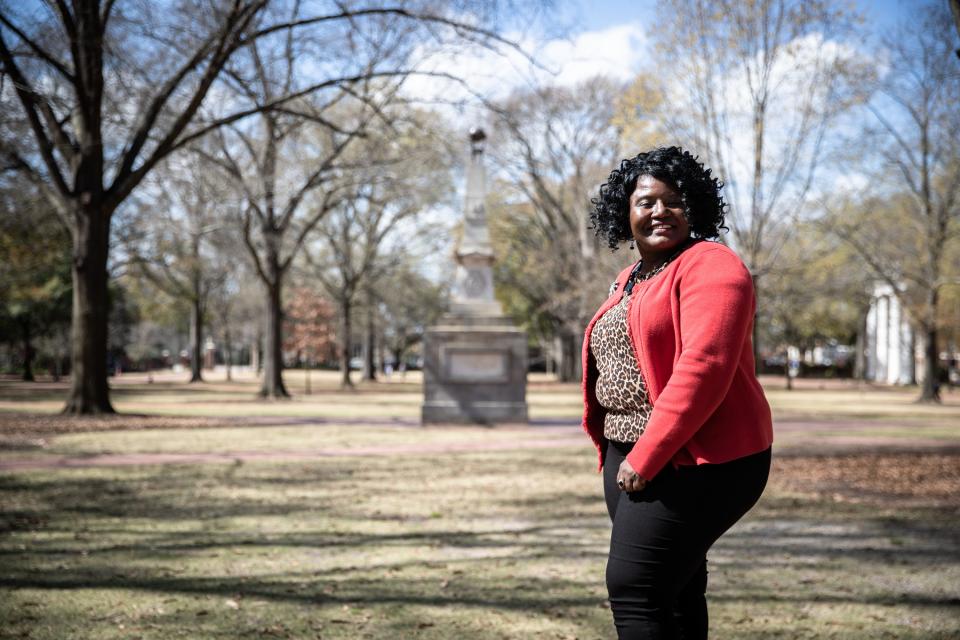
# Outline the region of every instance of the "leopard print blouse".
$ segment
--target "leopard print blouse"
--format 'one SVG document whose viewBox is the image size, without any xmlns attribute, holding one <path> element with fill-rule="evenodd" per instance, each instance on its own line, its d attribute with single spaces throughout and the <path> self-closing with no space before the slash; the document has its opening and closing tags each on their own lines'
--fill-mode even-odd
<svg viewBox="0 0 960 640">
<path fill-rule="evenodd" d="M 606 312 L 596 323 L 590 339 L 590 348 L 596 360 L 599 376 L 595 386 L 598 402 L 607 410 L 604 423 L 604 436 L 609 440 L 620 442 L 635 442 L 643 432 L 653 409 L 627 332 L 627 308 L 631 294 L 624 294 L 621 301 Z"/>
</svg>

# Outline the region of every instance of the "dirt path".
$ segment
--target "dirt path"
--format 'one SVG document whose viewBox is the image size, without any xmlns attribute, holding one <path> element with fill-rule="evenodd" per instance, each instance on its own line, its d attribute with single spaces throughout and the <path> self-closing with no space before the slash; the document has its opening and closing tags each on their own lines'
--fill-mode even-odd
<svg viewBox="0 0 960 640">
<path fill-rule="evenodd" d="M 509 425 L 490 428 L 490 440 L 438 443 L 422 442 L 396 445 L 316 448 L 312 449 L 255 451 L 234 450 L 215 452 L 103 454 L 97 455 L 46 455 L 0 460 L 0 472 L 11 472 L 48 469 L 177 464 L 237 463 L 260 461 L 307 460 L 335 457 L 398 456 L 551 448 L 578 446 L 588 449 L 591 445 L 574 420 L 540 420 L 527 425 Z M 858 432 L 877 428 L 876 422 L 847 420 L 836 421 L 785 420 L 776 422 L 775 428 L 778 438 L 775 450 L 778 456 L 840 455 L 891 452 L 941 453 L 960 454 L 960 439 L 865 435 Z M 319 424 L 326 421 L 308 419 L 296 421 L 288 418 L 258 418 L 243 422 L 250 426 L 305 424 Z M 372 420 L 355 423 L 381 427 L 387 425 L 408 429 L 417 426 L 410 420 Z M 826 431 L 832 433 L 828 438 L 821 435 Z M 343 421 L 329 420 L 332 425 Z M 911 426 L 905 420 L 900 426 Z"/>
<path fill-rule="evenodd" d="M 499 440 L 488 442 L 437 443 L 422 443 L 401 445 L 328 448 L 300 450 L 252 451 L 236 451 L 197 453 L 165 453 L 109 454 L 89 456 L 50 456 L 16 460 L 0 461 L 0 471 L 13 471 L 37 469 L 174 464 L 232 463 L 254 461 L 306 460 L 330 457 L 413 456 L 437 453 L 463 453 L 505 450 L 553 448 L 567 446 L 578 446 L 589 447 L 591 443 L 583 436 L 532 440 Z"/>
</svg>

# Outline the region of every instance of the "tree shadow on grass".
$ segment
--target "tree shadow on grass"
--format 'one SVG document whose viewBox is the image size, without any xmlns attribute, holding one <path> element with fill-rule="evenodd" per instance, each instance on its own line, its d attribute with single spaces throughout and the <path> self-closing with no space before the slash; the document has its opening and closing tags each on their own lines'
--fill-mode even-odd
<svg viewBox="0 0 960 640">
<path fill-rule="evenodd" d="M 468 607 L 536 616 L 561 608 L 594 609 L 603 602 L 603 568 L 609 528 L 596 479 L 544 489 L 539 475 L 530 482 L 505 484 L 523 469 L 566 469 L 577 452 L 520 452 L 511 454 L 447 456 L 440 459 L 402 458 L 364 462 L 330 459 L 314 463 L 170 466 L 0 476 L 6 530 L 0 531 L 1 589 L 81 592 L 100 589 L 202 598 L 245 598 L 298 607 L 399 607 L 414 625 L 419 608 Z M 940 611 L 956 610 L 957 585 L 937 586 L 934 576 L 945 571 L 960 572 L 960 546 L 952 510 L 887 510 L 864 504 L 837 503 L 771 493 L 717 544 L 710 557 L 715 576 L 709 597 L 720 606 L 805 607 L 824 605 L 903 606 Z M 549 570 L 577 568 L 571 575 L 549 574 Z M 920 576 L 908 584 L 901 576 Z"/>
<path fill-rule="evenodd" d="M 581 582 L 559 579 L 520 579 L 506 583 L 501 579 L 492 580 L 475 576 L 442 584 L 433 579 L 406 578 L 394 576 L 386 578 L 302 576 L 300 580 L 292 580 L 290 575 L 236 577 L 232 576 L 186 577 L 151 575 L 134 575 L 109 567 L 93 567 L 80 571 L 40 571 L 25 575 L 0 578 L 0 586 L 17 589 L 43 589 L 72 590 L 105 588 L 180 594 L 251 598 L 319 605 L 328 604 L 393 604 L 478 606 L 510 610 L 539 609 L 550 606 L 594 606 L 599 603 L 594 595 L 569 596 L 562 593 L 588 593 L 591 586 Z"/>
<path fill-rule="evenodd" d="M 201 491 L 179 499 L 158 500 L 157 483 L 172 496 L 191 485 L 211 482 L 210 471 L 183 469 L 183 473 L 158 478 L 132 471 L 123 482 L 100 477 L 74 478 L 72 482 L 38 481 L 5 478 L 0 484 L 4 495 L 29 493 L 42 508 L 18 508 L 23 527 L 18 533 L 37 534 L 25 548 L 10 543 L 11 531 L 0 539 L 4 570 L 0 576 L 0 589 L 12 595 L 15 591 L 82 594 L 125 592 L 124 600 L 150 594 L 190 598 L 199 609 L 221 606 L 224 599 L 260 601 L 310 610 L 317 607 L 399 608 L 398 621 L 389 622 L 408 630 L 431 624 L 421 609 L 437 610 L 456 606 L 539 617 L 564 608 L 597 608 L 603 601 L 599 572 L 584 580 L 528 575 L 510 569 L 533 562 L 554 563 L 563 558 L 585 559 L 602 566 L 602 551 L 590 542 L 603 522 L 540 522 L 506 528 L 432 519 L 397 520 L 387 532 L 343 530 L 368 524 L 354 500 L 333 498 L 321 505 L 312 497 L 282 499 L 282 504 L 264 505 L 261 500 L 229 499 Z M 252 523 L 280 515 L 310 523 L 299 530 L 245 531 L 234 519 Z M 313 473 L 297 468 L 303 487 L 325 479 L 333 494 L 343 488 L 324 471 Z M 262 485 L 263 469 L 252 476 L 220 481 L 236 492 Z M 182 530 L 200 512 L 214 513 L 210 530 Z M 277 554 L 299 559 L 285 571 L 265 572 Z M 176 531 L 157 529 L 164 521 L 176 524 Z M 349 482 L 370 480 L 364 472 Z M 182 618 L 167 623 L 182 626 Z"/>
</svg>

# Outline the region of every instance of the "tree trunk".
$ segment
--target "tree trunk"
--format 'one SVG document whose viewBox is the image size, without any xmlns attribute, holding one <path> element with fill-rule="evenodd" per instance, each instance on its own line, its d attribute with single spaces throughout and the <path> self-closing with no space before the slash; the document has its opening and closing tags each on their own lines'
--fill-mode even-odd
<svg viewBox="0 0 960 640">
<path fill-rule="evenodd" d="M 557 355 L 557 380 L 561 382 L 572 380 L 572 369 L 569 354 L 570 349 L 568 343 L 570 338 L 562 331 L 559 335 L 555 336 L 555 351 Z"/>
<path fill-rule="evenodd" d="M 786 390 L 791 391 L 793 388 L 791 371 L 790 350 L 788 346 L 786 358 L 784 360 L 784 370 L 786 385 Z"/>
<path fill-rule="evenodd" d="M 115 412 L 110 402 L 107 369 L 108 331 L 108 283 L 107 268 L 109 232 L 109 216 L 102 212 L 99 203 L 88 209 L 80 209 L 74 213 L 72 278 L 73 284 L 73 299 L 71 338 L 71 387 L 63 412 L 69 414 L 95 414 Z"/>
<path fill-rule="evenodd" d="M 939 388 L 939 362 L 937 321 L 939 304 L 939 291 L 936 286 L 931 286 L 928 292 L 925 311 L 927 321 L 923 327 L 925 340 L 924 349 L 924 377 L 921 394 L 918 400 L 924 402 L 941 403 Z M 935 271 L 933 281 L 937 274 Z"/>
<path fill-rule="evenodd" d="M 51 369 L 51 373 L 53 382 L 59 382 L 61 378 L 62 357 L 59 348 L 56 353 L 53 361 L 53 365 Z"/>
<path fill-rule="evenodd" d="M 201 303 L 198 296 L 194 296 L 191 302 L 190 325 L 191 378 L 189 382 L 191 383 L 203 381 L 202 375 L 203 321 L 201 309 Z"/>
<path fill-rule="evenodd" d="M 582 346 L 582 334 L 565 328 L 557 338 L 559 359 L 557 374 L 558 382 L 571 382 L 580 381 L 582 374 L 582 368 L 580 347 Z"/>
<path fill-rule="evenodd" d="M 374 310 L 372 302 L 372 296 L 370 296 L 366 311 L 366 325 L 364 337 L 364 349 L 363 370 L 362 381 L 376 381 L 375 351 L 376 347 L 375 325 L 374 318 Z"/>
<path fill-rule="evenodd" d="M 862 383 L 866 380 L 867 369 L 866 364 L 867 342 L 867 311 L 861 313 L 861 319 L 856 339 L 855 347 L 854 378 Z"/>
<path fill-rule="evenodd" d="M 34 356 L 34 351 L 31 340 L 30 321 L 28 317 L 24 317 L 21 321 L 21 331 L 23 346 L 23 369 L 22 380 L 26 382 L 33 382 L 35 379 L 32 364 Z"/>
<path fill-rule="evenodd" d="M 342 389 L 354 387 L 350 375 L 351 343 L 352 335 L 351 312 L 351 302 L 345 299 L 341 305 L 341 327 L 340 360 L 341 386 Z"/>
<path fill-rule="evenodd" d="M 941 402 L 939 387 L 938 368 L 939 357 L 937 345 L 938 331 L 935 322 L 925 327 L 924 336 L 925 340 L 924 349 L 924 377 L 919 402 L 928 402 L 937 403 Z"/>
<path fill-rule="evenodd" d="M 583 376 L 582 359 L 582 352 L 585 326 L 580 326 L 575 328 L 572 338 L 572 355 L 574 376 L 572 381 L 580 382 Z"/>
<path fill-rule="evenodd" d="M 232 381 L 232 338 L 230 330 L 226 329 L 224 333 L 224 355 L 226 379 L 228 382 Z"/>
<path fill-rule="evenodd" d="M 263 365 L 264 375 L 260 395 L 264 397 L 279 398 L 291 397 L 285 388 L 282 376 L 283 362 L 282 355 L 282 330 L 283 316 L 281 290 L 282 282 L 278 269 L 272 269 L 271 282 L 266 285 L 268 294 L 267 298 L 266 329 Z"/>
</svg>

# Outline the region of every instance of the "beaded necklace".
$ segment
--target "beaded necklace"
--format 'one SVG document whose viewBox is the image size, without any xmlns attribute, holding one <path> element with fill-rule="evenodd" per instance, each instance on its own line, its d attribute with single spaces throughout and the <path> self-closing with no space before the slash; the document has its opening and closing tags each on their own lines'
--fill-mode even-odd
<svg viewBox="0 0 960 640">
<path fill-rule="evenodd" d="M 653 277 L 664 270 L 667 266 L 687 248 L 699 240 L 693 240 L 692 242 L 688 240 L 684 242 L 678 250 L 655 268 L 646 274 L 639 274 L 643 267 L 643 260 L 641 259 L 632 270 L 624 286 L 624 294 L 628 295 L 632 293 L 632 289 L 636 283 L 645 281 Z"/>
</svg>

